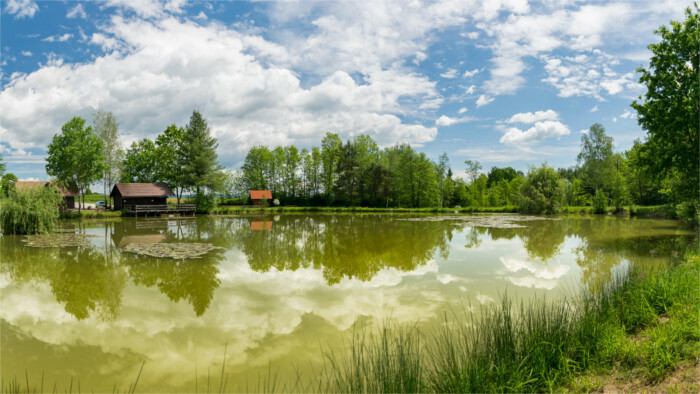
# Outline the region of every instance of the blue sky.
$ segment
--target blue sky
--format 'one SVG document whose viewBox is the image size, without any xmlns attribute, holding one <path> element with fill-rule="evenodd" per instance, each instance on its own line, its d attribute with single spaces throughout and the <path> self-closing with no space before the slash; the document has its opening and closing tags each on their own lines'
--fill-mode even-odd
<svg viewBox="0 0 700 394">
<path fill-rule="evenodd" d="M 3 0 L 1 9 L 0 148 L 9 171 L 23 179 L 45 179 L 45 151 L 52 137 L 74 115 L 91 122 L 97 110 L 113 111 L 119 121 L 124 146 L 144 137 L 153 138 L 171 124 L 185 125 L 194 109 L 201 111 L 219 142 L 219 161 L 229 169 L 239 168 L 248 149 L 253 145 L 316 147 L 326 132 L 339 133 L 343 140 L 366 132 L 382 146 L 407 142 L 435 159 L 445 151 L 457 176 L 464 173 L 464 160 L 479 160 L 484 168 L 511 166 L 521 171 L 545 161 L 558 168 L 575 165 L 582 131 L 599 122 L 614 139 L 617 149 L 624 150 L 646 133 L 638 126 L 630 103 L 644 91 L 634 70 L 649 63 L 648 44 L 658 40 L 652 31 L 671 20 L 682 20 L 689 1 L 578 1 L 574 0 L 408 1 L 335 2 L 325 1 L 272 2 L 153 0 L 62 1 Z"/>
</svg>

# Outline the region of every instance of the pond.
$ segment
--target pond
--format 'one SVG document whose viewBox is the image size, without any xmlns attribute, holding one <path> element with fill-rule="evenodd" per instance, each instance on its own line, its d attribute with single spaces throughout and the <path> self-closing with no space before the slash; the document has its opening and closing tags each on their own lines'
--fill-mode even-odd
<svg viewBox="0 0 700 394">
<path fill-rule="evenodd" d="M 223 359 L 227 390 L 257 390 L 259 379 L 279 370 L 280 379 L 311 376 L 323 363 L 322 349 L 340 349 L 356 325 L 376 327 L 387 321 L 425 325 L 437 324 L 451 311 L 474 311 L 507 295 L 517 300 L 578 294 L 582 287 L 602 286 L 632 261 L 640 264 L 659 265 L 686 246 L 694 234 L 672 221 L 590 216 L 532 217 L 522 221 L 501 214 L 497 218 L 441 217 L 415 215 L 291 214 L 243 217 L 151 218 L 125 218 L 109 221 L 62 221 L 56 238 L 0 237 L 0 372 L 5 383 L 15 378 L 24 385 L 25 373 L 31 384 L 62 387 L 79 386 L 84 391 L 127 390 L 144 366 L 138 384 L 139 391 L 204 391 L 208 381 L 218 391 Z M 179 244 L 174 258 L 164 257 L 168 244 Z"/>
</svg>

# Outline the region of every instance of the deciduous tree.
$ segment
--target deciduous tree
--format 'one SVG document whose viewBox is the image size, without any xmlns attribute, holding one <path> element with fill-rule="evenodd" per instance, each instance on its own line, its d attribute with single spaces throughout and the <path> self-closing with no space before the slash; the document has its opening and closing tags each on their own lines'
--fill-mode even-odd
<svg viewBox="0 0 700 394">
<path fill-rule="evenodd" d="M 46 168 L 47 174 L 68 185 L 77 187 L 81 197 L 90 184 L 101 179 L 104 174 L 104 164 L 103 143 L 99 136 L 95 134 L 90 126 L 85 127 L 85 120 L 79 117 L 74 117 L 62 127 L 61 133 L 55 135 L 48 147 Z M 78 205 L 80 212 L 81 204 Z"/>
</svg>

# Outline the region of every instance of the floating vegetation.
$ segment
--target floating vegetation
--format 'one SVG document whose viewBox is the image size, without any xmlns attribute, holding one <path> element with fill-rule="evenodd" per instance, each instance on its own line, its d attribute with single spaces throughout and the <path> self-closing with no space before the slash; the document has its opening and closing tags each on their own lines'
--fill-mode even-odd
<svg viewBox="0 0 700 394">
<path fill-rule="evenodd" d="M 221 249 L 210 244 L 194 243 L 152 243 L 148 244 L 140 243 L 133 243 L 126 245 L 122 250 L 126 252 L 157 257 L 161 257 L 179 259 L 190 259 L 199 257 L 214 249 Z"/>
<path fill-rule="evenodd" d="M 478 216 L 439 216 L 423 217 L 400 219 L 395 219 L 401 221 L 427 221 L 431 222 L 436 221 L 455 221 L 462 222 L 463 226 L 476 227 L 503 228 L 523 228 L 528 227 L 517 222 L 549 220 L 561 220 L 556 218 L 549 218 L 533 216 L 515 215 L 500 215 Z"/>
<path fill-rule="evenodd" d="M 33 247 L 47 248 L 60 247 L 69 247 L 88 246 L 89 244 L 86 239 L 89 235 L 70 233 L 52 233 L 50 234 L 43 234 L 27 236 L 21 241 L 26 243 L 26 246 Z"/>
</svg>

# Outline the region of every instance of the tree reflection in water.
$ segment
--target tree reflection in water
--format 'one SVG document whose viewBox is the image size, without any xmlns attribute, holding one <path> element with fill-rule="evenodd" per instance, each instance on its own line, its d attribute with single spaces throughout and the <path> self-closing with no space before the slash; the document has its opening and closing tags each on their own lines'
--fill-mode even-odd
<svg viewBox="0 0 700 394">
<path fill-rule="evenodd" d="M 276 217 L 273 225 L 266 231 L 252 231 L 246 226 L 235 232 L 234 245 L 244 252 L 252 269 L 259 272 L 266 272 L 273 268 L 280 271 L 311 267 L 321 270 L 324 278 L 329 285 L 337 284 L 344 278 L 370 281 L 381 269 L 394 268 L 404 272 L 411 271 L 433 259 L 436 250 L 446 259 L 449 253 L 449 243 L 455 225 L 442 222 L 424 222 L 396 221 L 376 215 L 367 216 L 357 215 L 289 215 Z M 259 217 L 249 221 L 262 221 Z"/>
<path fill-rule="evenodd" d="M 185 300 L 192 306 L 196 315 L 201 316 L 209 306 L 213 298 L 214 292 L 220 285 L 220 280 L 216 277 L 219 272 L 217 265 L 223 258 L 223 250 L 217 249 L 207 253 L 200 258 L 179 260 L 124 253 L 120 255 L 121 264 L 128 268 L 129 275 L 136 285 L 156 288 L 174 302 Z M 182 220 L 148 219 L 124 221 L 115 226 L 112 236 L 114 244 L 122 248 L 130 243 L 191 242 L 212 243 L 212 235 L 219 232 L 212 228 L 216 221 L 209 218 Z"/>
<path fill-rule="evenodd" d="M 57 301 L 64 304 L 65 311 L 80 319 L 84 319 L 93 314 L 104 320 L 113 319 L 118 315 L 127 275 L 123 267 L 108 262 L 103 252 L 91 246 L 64 248 L 33 248 L 17 244 L 18 236 L 2 236 L 0 240 L 2 255 L 0 259 L 0 272 L 7 273 L 11 280 L 19 284 L 48 284 Z"/>
</svg>

